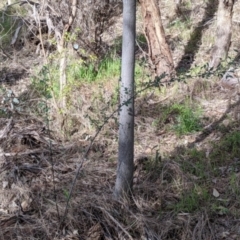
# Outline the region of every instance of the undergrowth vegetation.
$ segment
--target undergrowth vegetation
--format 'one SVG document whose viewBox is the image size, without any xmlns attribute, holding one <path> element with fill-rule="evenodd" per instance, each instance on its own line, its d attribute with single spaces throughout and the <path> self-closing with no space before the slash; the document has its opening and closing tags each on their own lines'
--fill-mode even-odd
<svg viewBox="0 0 240 240">
<path fill-rule="evenodd" d="M 12 17 L 14 13 L 15 12 L 11 9 L 10 9 L 6 11 L 0 11 L 1 18 L 0 33 L 0 43 L 2 47 L 7 45 L 11 44 L 12 37 L 14 36 L 14 32 L 16 29 L 20 20 L 20 19 L 15 18 L 15 19 Z"/>
<path fill-rule="evenodd" d="M 149 180 L 155 181 L 162 175 L 163 179 L 168 182 L 168 188 L 174 189 L 176 199 L 167 203 L 161 210 L 161 215 L 168 211 L 172 211 L 176 214 L 185 213 L 185 212 L 194 214 L 206 208 L 211 214 L 224 214 L 231 213 L 226 204 L 227 199 L 219 201 L 212 193 L 215 188 L 216 179 L 225 171 L 227 177 L 229 182 L 229 188 L 224 192 L 220 192 L 225 196 L 230 193 L 235 195 L 239 199 L 238 183 L 235 171 L 238 167 L 238 158 L 240 146 L 240 137 L 239 132 L 227 133 L 223 131 L 224 137 L 218 142 L 209 143 L 208 150 L 194 148 L 178 150 L 173 154 L 174 161 L 169 169 L 164 169 L 167 159 L 159 155 L 158 151 L 149 158 L 142 169 L 144 171 L 143 178 L 149 175 Z M 97 68 L 92 64 L 85 65 L 81 62 L 73 61 L 69 63 L 67 72 L 69 81 L 66 90 L 68 94 L 69 109 L 68 116 L 65 120 L 67 124 L 64 131 L 68 135 L 67 139 L 74 139 L 73 135 L 80 132 L 78 124 L 80 123 L 79 118 L 82 118 L 82 123 L 85 127 L 85 132 L 82 137 L 86 138 L 90 137 L 107 120 L 106 125 L 100 138 L 108 144 L 107 138 L 114 139 L 116 145 L 117 121 L 116 116 L 112 116 L 112 120 L 106 118 L 117 109 L 118 103 L 118 89 L 115 83 L 119 81 L 120 63 L 119 58 L 105 58 L 99 63 Z M 152 125 L 153 129 L 164 129 L 169 132 L 170 131 L 176 135 L 176 142 L 189 135 L 198 133 L 202 131 L 204 126 L 203 116 L 204 110 L 195 102 L 187 96 L 179 103 L 173 103 L 170 100 L 169 104 L 152 109 L 149 105 L 146 114 L 148 114 L 150 110 L 157 118 L 153 120 Z M 47 66 L 40 71 L 40 81 L 33 79 L 32 86 L 39 94 L 47 99 L 58 98 L 59 88 L 57 75 L 55 66 Z M 154 99 L 159 92 L 165 93 L 165 88 L 160 89 L 156 86 L 147 88 L 142 92 L 143 87 L 150 83 L 148 72 L 144 69 L 140 61 L 136 66 L 136 92 L 139 92 L 139 96 L 145 97 L 154 90 Z M 83 89 L 87 90 L 83 96 L 91 92 L 91 95 L 84 99 L 84 102 L 91 102 L 89 110 L 83 113 L 79 111 L 78 107 L 83 104 L 83 98 L 76 95 L 78 91 L 82 92 Z M 206 86 L 203 84 L 198 85 L 194 84 L 195 90 L 198 94 L 206 90 Z M 191 70 L 189 74 L 193 77 L 202 73 L 203 66 L 199 68 L 195 71 Z M 88 134 L 86 131 L 86 125 L 88 125 Z M 173 169 L 178 165 L 177 170 L 171 170 Z M 172 89 L 176 88 L 175 82 Z M 78 119 L 73 115 L 78 114 Z M 144 111 L 144 103 L 141 111 Z"/>
<path fill-rule="evenodd" d="M 176 125 L 174 126 L 175 130 L 179 136 L 196 131 L 197 131 L 201 130 L 200 111 L 201 110 L 194 110 L 187 102 L 184 104 L 174 104 L 172 105 L 170 110 L 171 112 L 171 114 L 175 114 L 177 115 L 176 120 Z"/>
<path fill-rule="evenodd" d="M 17 5 L 10 7 L 4 6 L 6 7 L 0 9 L 0 17 L 1 15 L 0 22 L 0 46 L 4 48 L 10 45 L 14 45 L 14 43 L 16 47 L 19 44 L 21 45 L 21 43 L 18 43 L 20 41 L 14 35 L 17 29 L 23 25 L 23 21 L 22 18 L 25 14 L 26 10 L 25 12 L 22 8 L 17 7 Z M 23 31 L 25 30 L 23 26 Z"/>
<path fill-rule="evenodd" d="M 171 87 L 160 86 L 151 82 L 147 71 L 139 60 L 136 69 L 136 92 L 140 92 L 136 97 L 136 106 L 140 107 L 136 116 L 136 151 L 141 153 L 143 145 L 148 150 L 147 156 L 136 165 L 134 193 L 135 209 L 129 216 L 124 219 L 117 217 L 117 221 L 126 226 L 136 218 L 139 212 L 150 211 L 158 225 L 165 218 L 180 222 L 179 216 L 191 216 L 193 221 L 202 212 L 206 213 L 205 217 L 213 220 L 215 216 L 231 216 L 238 217 L 240 213 L 236 202 L 240 199 L 238 172 L 240 165 L 239 159 L 240 139 L 239 131 L 235 131 L 237 122 L 232 121 L 227 129 L 221 124 L 214 128 L 218 135 L 213 142 L 211 138 L 202 145 L 190 146 L 189 142 L 193 140 L 186 140 L 203 133 L 210 120 L 209 116 L 204 116 L 206 107 L 184 92 L 182 96 L 174 99 L 176 91 L 180 96 L 182 88 L 188 84 L 188 79 L 184 82 L 173 82 Z M 32 99 L 21 97 L 20 101 L 28 102 L 29 111 L 34 115 L 43 119 L 59 137 L 71 142 L 76 141 L 87 142 L 91 140 L 100 127 L 104 125 L 93 146 L 89 164 L 94 169 L 97 163 L 105 164 L 105 174 L 102 169 L 97 169 L 91 181 L 106 178 L 111 173 L 107 180 L 112 184 L 114 180 L 114 175 L 110 166 L 115 162 L 117 155 L 117 141 L 118 121 L 117 117 L 118 101 L 118 86 L 120 66 L 120 61 L 116 58 L 104 58 L 97 68 L 74 61 L 69 62 L 67 74 L 69 80 L 65 92 L 68 97 L 67 109 L 63 112 L 55 105 L 59 98 L 58 72 L 55 65 L 47 65 L 42 68 L 37 77 L 31 79 L 31 97 L 40 98 L 31 105 Z M 87 201 L 87 196 L 78 201 L 84 202 L 86 210 L 93 215 L 100 210 L 93 207 L 100 206 L 102 212 L 97 214 L 114 216 L 112 203 L 102 201 L 96 193 L 91 193 L 94 205 Z M 212 86 L 198 80 L 192 86 L 191 93 L 203 97 L 205 101 L 213 97 L 205 92 L 212 90 Z M 83 212 L 77 209 L 79 204 L 71 203 L 72 216 L 81 215 L 89 225 L 95 225 L 94 221 L 85 218 Z M 69 191 L 66 184 L 60 187 L 62 199 L 67 200 L 69 196 Z M 132 229 L 132 236 L 138 238 L 141 234 L 141 227 L 135 225 Z M 163 144 L 151 139 L 155 133 L 162 135 Z M 88 174 L 84 171 L 80 178 L 85 181 L 89 181 L 90 168 Z M 159 93 L 162 99 L 167 99 L 164 104 L 159 103 Z M 170 230 L 173 225 L 169 224 L 168 229 L 170 236 Z M 153 208 L 147 204 L 149 198 Z M 207 137 L 215 132 L 205 133 Z M 85 152 L 81 146 L 79 152 Z M 80 233 L 85 234 L 86 229 Z M 148 103 L 149 99 L 153 102 Z M 124 208 L 123 212 L 128 210 Z M 106 209 L 110 209 L 108 213 Z"/>
</svg>

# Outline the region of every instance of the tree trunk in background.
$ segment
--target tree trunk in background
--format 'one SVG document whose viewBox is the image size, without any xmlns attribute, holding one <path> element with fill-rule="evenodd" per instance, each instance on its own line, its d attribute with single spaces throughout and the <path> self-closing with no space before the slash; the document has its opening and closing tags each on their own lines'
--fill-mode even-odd
<svg viewBox="0 0 240 240">
<path fill-rule="evenodd" d="M 63 46 L 58 46 L 58 50 L 60 55 L 59 70 L 59 78 L 60 88 L 61 104 L 61 108 L 65 109 L 66 107 L 66 94 L 64 92 L 65 87 L 66 89 L 67 83 L 66 71 L 67 63 L 67 58 L 66 54 L 65 41 Z"/>
<path fill-rule="evenodd" d="M 216 68 L 220 63 L 222 59 L 226 59 L 230 45 L 232 29 L 232 19 L 234 0 L 219 0 L 218 10 L 217 15 L 217 29 L 215 43 L 211 55 L 211 59 L 209 63 L 209 68 Z"/>
<path fill-rule="evenodd" d="M 121 80 L 120 85 L 120 97 L 119 128 L 119 146 L 117 176 L 115 186 L 114 196 L 119 200 L 126 195 L 126 196 L 130 194 L 132 190 L 133 179 L 134 165 L 133 161 L 134 155 L 134 81 L 135 59 L 135 43 L 136 21 L 136 0 L 123 0 L 123 29 L 122 52 Z"/>
<path fill-rule="evenodd" d="M 60 94 L 60 95 L 62 99 L 61 107 L 64 109 L 66 108 L 66 95 L 64 92 L 65 87 L 66 89 L 67 83 L 66 69 L 67 65 L 67 55 L 66 53 L 67 49 L 66 50 L 67 43 L 65 37 L 66 39 L 66 34 L 68 34 L 70 33 L 73 22 L 76 16 L 77 4 L 77 0 L 72 0 L 71 3 L 71 5 L 69 5 L 69 8 L 71 8 L 71 15 L 69 16 L 68 23 L 65 24 L 62 34 L 59 34 L 60 38 L 57 42 L 58 42 L 57 46 L 59 54 L 60 54 L 59 71 Z"/>
<path fill-rule="evenodd" d="M 144 30 L 145 34 L 148 44 L 150 61 L 154 68 L 155 74 L 157 77 L 164 73 L 168 74 L 170 76 L 174 71 L 174 66 L 171 52 L 169 47 L 166 41 L 164 29 L 162 24 L 161 15 L 157 0 L 141 0 L 140 2 L 141 6 L 143 19 L 144 23 Z"/>
<path fill-rule="evenodd" d="M 179 16 L 182 14 L 181 11 L 180 6 L 182 2 L 182 0 L 174 0 L 175 4 L 175 10 L 174 10 L 176 15 Z"/>
</svg>

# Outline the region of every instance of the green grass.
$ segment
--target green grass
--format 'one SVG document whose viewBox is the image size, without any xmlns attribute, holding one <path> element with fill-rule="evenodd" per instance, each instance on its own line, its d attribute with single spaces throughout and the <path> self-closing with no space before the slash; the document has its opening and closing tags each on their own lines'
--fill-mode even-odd
<svg viewBox="0 0 240 240">
<path fill-rule="evenodd" d="M 83 83 L 88 84 L 92 87 L 96 87 L 97 88 L 108 81 L 112 81 L 112 79 L 116 79 L 116 85 L 114 93 L 112 98 L 111 105 L 118 102 L 118 79 L 120 78 L 121 64 L 121 60 L 115 56 L 111 57 L 107 56 L 99 62 L 99 63 L 96 67 L 93 62 L 86 65 L 80 60 L 69 60 L 66 73 L 67 73 L 67 85 L 64 90 L 64 94 L 68 97 L 70 96 L 72 91 L 80 88 Z M 37 74 L 38 76 L 32 78 L 32 85 L 34 89 L 38 92 L 39 96 L 42 96 L 48 99 L 54 96 L 57 100 L 59 97 L 60 88 L 59 79 L 59 68 L 56 54 L 51 57 L 51 63 L 43 67 Z M 140 63 L 136 62 L 135 69 L 135 76 L 136 86 L 141 86 L 141 81 L 146 80 L 146 74 L 145 70 Z M 99 91 L 99 95 L 95 98 L 101 98 L 101 91 Z"/>
<path fill-rule="evenodd" d="M 190 213 L 194 212 L 205 206 L 205 204 L 209 201 L 210 197 L 210 196 L 206 188 L 198 186 L 196 186 L 190 191 L 182 194 L 182 195 L 179 201 L 179 202 L 174 205 L 174 211 L 177 213 L 181 212 Z"/>
<path fill-rule="evenodd" d="M 10 43 L 12 36 L 13 33 L 15 29 L 16 23 L 11 15 L 11 13 L 10 9 L 5 12 L 1 11 L 0 12 L 0 16 L 3 16 L 0 19 L 0 40 L 1 44 L 5 44 Z"/>
<path fill-rule="evenodd" d="M 101 61 L 99 66 L 98 69 L 98 73 L 96 79 L 97 80 L 106 79 L 116 77 L 120 77 L 121 64 L 121 60 L 119 58 L 115 58 L 115 59 L 110 57 L 106 57 Z"/>
<path fill-rule="evenodd" d="M 147 42 L 146 38 L 144 34 L 138 34 L 136 37 L 136 39 L 139 43 L 140 45 L 143 44 L 147 44 Z"/>
<path fill-rule="evenodd" d="M 189 176 L 193 177 L 194 186 L 186 192 L 182 191 L 179 198 L 179 201 L 172 206 L 173 210 L 178 213 L 181 212 L 193 212 L 200 211 L 202 207 L 206 208 L 211 213 L 220 215 L 231 214 L 239 217 L 238 205 L 232 207 L 232 201 L 239 201 L 240 197 L 240 192 L 239 187 L 240 183 L 239 178 L 237 173 L 240 166 L 238 159 L 240 154 L 240 131 L 234 131 L 224 135 L 218 142 L 212 143 L 211 142 L 212 148 L 207 158 L 205 149 L 199 150 L 195 148 L 191 149 L 182 149 L 179 153 L 179 157 L 178 161 L 185 176 Z M 218 184 L 223 184 L 222 179 L 223 176 L 225 187 L 220 194 L 220 198 L 212 197 L 212 191 Z M 223 169 L 223 173 L 220 169 Z"/>
<path fill-rule="evenodd" d="M 162 106 L 157 110 L 160 112 L 159 117 L 154 120 L 152 124 L 158 129 L 164 128 L 173 129 L 176 133 L 179 136 L 199 131 L 202 129 L 201 122 L 201 109 L 198 107 L 191 106 L 187 101 L 184 103 L 178 104 L 178 103 L 168 106 Z"/>
<path fill-rule="evenodd" d="M 71 81 L 88 82 L 92 82 L 106 80 L 118 77 L 119 78 L 120 78 L 121 68 L 121 59 L 115 56 L 113 57 L 109 57 L 107 56 L 96 65 L 93 63 L 89 63 L 86 67 L 86 65 L 78 61 L 75 61 L 69 64 L 67 72 L 69 80 Z M 135 70 L 135 75 L 136 79 L 138 79 L 143 75 L 144 71 L 143 67 L 137 62 L 136 61 Z"/>
<path fill-rule="evenodd" d="M 188 41 L 188 39 L 190 39 L 192 31 L 192 19 L 191 21 L 189 17 L 188 19 L 183 20 L 181 19 L 175 19 L 174 21 L 170 22 L 168 28 L 165 30 L 170 33 L 174 32 L 178 32 L 178 38 L 182 41 Z"/>
<path fill-rule="evenodd" d="M 227 202 L 229 201 L 224 202 L 223 200 L 222 202 L 214 203 L 212 204 L 211 209 L 213 212 L 218 214 L 219 215 L 224 215 L 230 213 L 229 209 L 225 206 L 223 205 L 227 205 Z"/>
<path fill-rule="evenodd" d="M 175 104 L 171 107 L 171 111 L 174 112 L 176 112 L 177 116 L 177 119 L 176 117 L 177 122 L 175 126 L 174 127 L 175 130 L 178 135 L 182 135 L 194 132 L 199 131 L 203 128 L 201 127 L 200 114 L 200 110 L 198 109 L 196 110 L 191 107 L 187 104 Z"/>
<path fill-rule="evenodd" d="M 26 13 L 26 10 L 25 10 L 17 4 L 17 5 L 12 6 L 7 8 L 7 10 L 4 6 L 4 9 L 0 9 L 0 45 L 1 43 L 4 47 L 9 45 L 19 24 L 19 21 L 22 21 L 22 15 L 23 17 Z M 21 31 L 23 31 L 24 27 L 22 27 Z"/>
<path fill-rule="evenodd" d="M 183 3 L 183 7 L 185 7 L 185 9 L 189 9 L 189 11 L 192 7 L 192 1 L 188 0 L 190 1 L 184 1 Z"/>
<path fill-rule="evenodd" d="M 200 182 L 204 181 L 208 178 L 209 174 L 212 170 L 209 165 L 206 161 L 206 154 L 204 150 L 200 151 L 195 148 L 187 150 L 184 156 L 184 159 L 182 163 L 182 168 L 184 172 L 189 173 L 192 175 L 196 176 L 199 180 L 198 182 Z"/>
<path fill-rule="evenodd" d="M 98 74 L 95 68 L 94 64 L 91 63 L 86 66 L 81 63 L 75 62 L 71 64 L 70 64 L 67 69 L 67 74 L 70 79 L 71 82 L 77 81 L 78 80 L 84 82 L 90 82 L 95 81 L 96 78 Z"/>
<path fill-rule="evenodd" d="M 60 87 L 59 86 L 59 72 L 57 66 L 51 65 L 53 66 L 48 65 L 47 66 L 43 66 L 39 73 L 38 72 L 37 77 L 34 77 L 30 80 L 32 80 L 32 86 L 35 91 L 40 95 L 38 96 L 43 96 L 43 97 L 48 99 L 52 97 L 52 94 L 54 94 L 54 96 L 58 96 Z"/>
<path fill-rule="evenodd" d="M 240 133 L 239 131 L 235 131 L 225 135 L 219 142 L 213 144 L 214 147 L 212 152 L 210 153 L 209 157 L 212 161 L 213 162 L 219 164 L 227 164 L 227 162 L 231 161 L 235 158 L 239 158 L 240 154 Z"/>
<path fill-rule="evenodd" d="M 234 195 L 238 196 L 238 200 L 240 197 L 240 188 L 239 184 L 240 186 L 239 181 L 240 183 L 239 177 L 235 174 L 237 173 L 232 173 L 230 177 L 230 186 L 232 194 L 236 194 Z"/>
</svg>

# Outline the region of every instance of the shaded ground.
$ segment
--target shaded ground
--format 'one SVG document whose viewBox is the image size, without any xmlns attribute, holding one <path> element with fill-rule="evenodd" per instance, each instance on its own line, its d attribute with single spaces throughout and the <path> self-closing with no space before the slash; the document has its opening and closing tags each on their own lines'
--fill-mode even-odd
<svg viewBox="0 0 240 240">
<path fill-rule="evenodd" d="M 22 69 L 9 69 L 5 67 L 6 68 L 2 68 L 2 70 L 0 72 L 1 78 L 0 80 L 1 84 L 4 83 L 7 85 L 11 86 L 16 84 L 18 80 L 22 79 L 22 78 L 26 77 L 26 70 Z"/>
<path fill-rule="evenodd" d="M 14 113 L 10 119 L 1 118 L 1 172 L 0 176 L 2 185 L 0 206 L 1 214 L 1 233 L 2 239 L 16 239 L 27 234 L 33 239 L 189 239 L 238 239 L 240 235 L 239 228 L 239 157 L 240 138 L 238 121 L 232 121 L 233 108 L 226 109 L 226 100 L 221 100 L 222 108 L 215 113 L 214 99 L 219 101 L 219 95 L 213 93 L 211 99 L 204 101 L 205 107 L 204 112 L 209 118 L 203 131 L 179 137 L 172 131 L 167 130 L 167 126 L 158 130 L 151 124 L 159 115 L 163 105 L 136 101 L 142 105 L 141 111 L 136 118 L 136 152 L 133 203 L 117 203 L 112 197 L 112 191 L 114 186 L 116 165 L 117 134 L 112 125 L 110 134 L 107 127 L 93 146 L 88 160 L 83 160 L 82 156 L 89 141 L 76 141 L 72 143 L 61 143 L 58 138 L 48 132 L 45 124 L 33 117 Z M 81 168 L 69 207 L 67 217 L 65 213 L 66 201 L 79 163 Z M 233 136 L 233 140 L 223 140 Z"/>
</svg>

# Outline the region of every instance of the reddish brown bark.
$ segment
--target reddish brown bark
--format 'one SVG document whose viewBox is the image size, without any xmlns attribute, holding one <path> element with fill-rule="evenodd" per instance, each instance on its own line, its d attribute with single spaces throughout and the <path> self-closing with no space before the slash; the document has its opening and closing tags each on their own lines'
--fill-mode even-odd
<svg viewBox="0 0 240 240">
<path fill-rule="evenodd" d="M 140 2 L 141 6 L 143 19 L 144 23 L 144 30 L 146 38 L 148 43 L 149 53 L 150 62 L 154 69 L 155 75 L 158 76 L 164 73 L 168 74 L 169 77 L 174 71 L 174 66 L 171 52 L 169 47 L 166 41 L 165 34 L 161 18 L 160 10 L 158 4 L 156 0 L 141 0 Z"/>
</svg>

